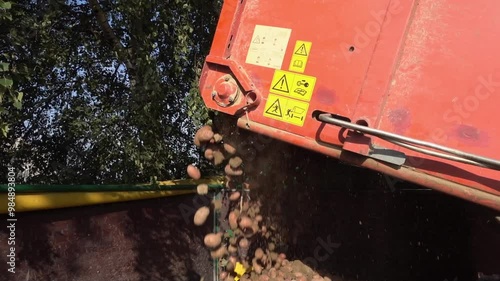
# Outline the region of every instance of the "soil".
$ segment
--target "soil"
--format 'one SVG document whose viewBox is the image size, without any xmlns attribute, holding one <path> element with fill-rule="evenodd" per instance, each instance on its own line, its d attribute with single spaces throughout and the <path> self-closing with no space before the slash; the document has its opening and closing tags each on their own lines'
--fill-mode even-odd
<svg viewBox="0 0 500 281">
<path fill-rule="evenodd" d="M 235 130 L 241 132 L 233 136 L 240 144 L 238 149 L 244 156 L 245 172 L 255 179 L 254 186 L 259 186 L 250 196 L 263 202 L 262 211 L 269 223 L 277 227 L 280 241 L 279 250 L 285 252 L 290 261 L 299 260 L 319 273 L 336 281 L 351 280 L 397 281 L 402 280 L 477 280 L 478 273 L 500 274 L 500 224 L 494 220 L 498 212 L 439 193 L 406 183 L 399 182 L 392 186 L 393 180 L 371 171 L 342 164 L 333 159 L 277 141 Z M 203 236 L 213 227 L 208 223 L 201 227 L 194 226 L 192 219 L 195 210 L 202 204 L 206 204 L 206 197 L 194 196 L 181 196 L 127 203 L 19 214 L 16 231 L 17 255 L 16 274 L 9 275 L 5 262 L 0 262 L 0 280 L 39 281 L 143 281 L 212 280 L 212 262 L 203 243 Z M 7 241 L 7 231 L 3 226 L 0 231 L 0 241 Z M 0 251 L 5 258 L 7 243 L 0 243 Z"/>
</svg>

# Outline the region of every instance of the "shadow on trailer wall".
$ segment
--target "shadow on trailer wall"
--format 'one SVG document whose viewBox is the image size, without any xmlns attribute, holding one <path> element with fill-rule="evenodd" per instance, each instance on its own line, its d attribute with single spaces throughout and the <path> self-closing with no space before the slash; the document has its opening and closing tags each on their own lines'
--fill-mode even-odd
<svg viewBox="0 0 500 281">
<path fill-rule="evenodd" d="M 210 230 L 210 226 L 196 227 L 189 216 L 194 210 L 193 196 L 185 196 L 137 201 L 130 203 L 118 203 L 96 206 L 25 213 L 18 213 L 18 220 L 16 224 L 16 274 L 8 273 L 5 258 L 7 243 L 0 244 L 2 256 L 0 280 L 11 281 L 140 281 L 146 280 L 199 281 L 201 276 L 212 276 L 212 264 L 208 261 L 209 255 L 203 246 L 203 235 Z M 8 233 L 6 228 L 2 227 L 0 234 L 0 241 L 7 241 Z M 207 202 L 199 198 L 197 202 Z M 1 220 L 5 222 L 5 216 L 1 216 Z"/>
</svg>

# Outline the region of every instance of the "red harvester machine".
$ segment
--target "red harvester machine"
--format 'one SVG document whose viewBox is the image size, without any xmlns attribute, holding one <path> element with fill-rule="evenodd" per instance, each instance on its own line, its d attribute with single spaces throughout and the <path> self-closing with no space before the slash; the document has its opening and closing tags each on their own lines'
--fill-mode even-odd
<svg viewBox="0 0 500 281">
<path fill-rule="evenodd" d="M 500 2 L 495 0 L 462 1 L 450 0 L 353 0 L 349 1 L 331 0 L 272 1 L 256 0 L 225 0 L 211 50 L 206 60 L 200 83 L 201 94 L 207 107 L 239 118 L 237 126 L 337 158 L 354 165 L 361 166 L 495 209 L 500 210 L 500 127 L 497 117 L 500 106 L 500 21 L 498 17 Z"/>
</svg>

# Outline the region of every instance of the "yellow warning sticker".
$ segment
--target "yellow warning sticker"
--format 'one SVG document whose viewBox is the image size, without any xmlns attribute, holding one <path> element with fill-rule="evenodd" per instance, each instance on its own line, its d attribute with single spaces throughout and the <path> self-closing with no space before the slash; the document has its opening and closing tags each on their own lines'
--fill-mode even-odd
<svg viewBox="0 0 500 281">
<path fill-rule="evenodd" d="M 273 94 L 269 94 L 265 107 L 263 116 L 284 122 L 302 127 L 306 118 L 309 106 L 308 103 Z"/>
<path fill-rule="evenodd" d="M 300 41 L 299 39 L 296 43 L 292 57 L 290 63 L 289 70 L 301 73 L 303 73 L 305 70 L 310 53 L 311 52 L 312 42 Z"/>
<path fill-rule="evenodd" d="M 300 74 L 297 74 L 280 70 L 276 70 L 273 77 L 271 84 L 270 92 L 274 93 L 288 96 L 294 98 L 306 101 L 310 101 L 315 87 L 316 81 L 316 77 L 308 76 Z"/>
</svg>

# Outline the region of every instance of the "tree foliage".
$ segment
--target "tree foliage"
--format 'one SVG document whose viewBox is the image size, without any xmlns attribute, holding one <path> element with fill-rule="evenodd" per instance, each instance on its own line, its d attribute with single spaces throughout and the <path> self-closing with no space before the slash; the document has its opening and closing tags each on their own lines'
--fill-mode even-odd
<svg viewBox="0 0 500 281">
<path fill-rule="evenodd" d="M 5 120 L 4 116 L 14 109 L 21 110 L 23 93 L 17 91 L 13 88 L 14 78 L 21 79 L 23 72 L 18 70 L 11 64 L 12 58 L 11 50 L 7 41 L 7 36 L 0 36 L 0 136 L 6 137 L 9 129 L 9 125 Z M 2 29 L 6 29 L 10 27 L 12 20 L 12 3 L 0 0 L 0 25 Z M 23 40 L 12 35 L 11 42 L 14 44 L 19 45 Z"/>
<path fill-rule="evenodd" d="M 184 166 L 195 160 L 191 139 L 195 127 L 207 121 L 208 115 L 197 92 L 197 82 L 201 66 L 210 46 L 220 7 L 220 1 L 188 0 L 102 0 L 75 0 L 57 1 L 17 1 L 10 9 L 9 32 L 1 35 L 1 43 L 11 55 L 8 69 L 26 69 L 17 77 L 13 77 L 10 89 L 14 93 L 24 93 L 22 110 L 10 110 L 0 119 L 11 127 L 8 137 L 0 140 L 0 158 L 3 171 L 10 161 L 29 183 L 89 183 L 144 182 L 151 177 L 170 178 L 184 176 Z M 15 100 L 7 107 L 17 107 Z"/>
</svg>

